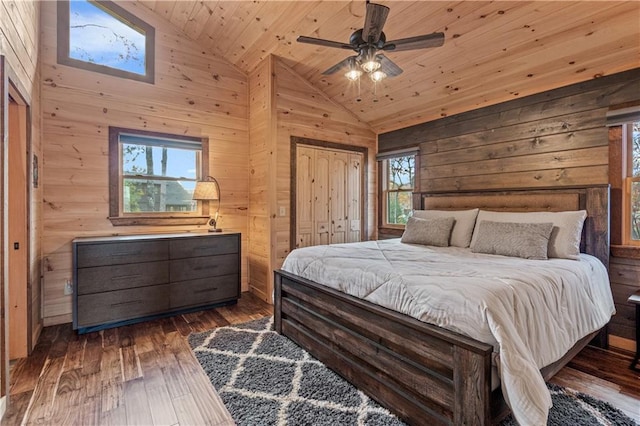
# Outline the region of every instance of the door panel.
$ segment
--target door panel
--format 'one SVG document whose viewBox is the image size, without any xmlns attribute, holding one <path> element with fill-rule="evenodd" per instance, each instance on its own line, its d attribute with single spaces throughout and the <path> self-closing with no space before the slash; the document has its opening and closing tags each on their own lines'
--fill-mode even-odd
<svg viewBox="0 0 640 426">
<path fill-rule="evenodd" d="M 8 236 L 9 246 L 8 255 L 9 271 L 8 299 L 9 341 L 9 359 L 15 359 L 27 356 L 28 348 L 28 338 L 27 285 L 28 261 L 27 226 L 27 160 L 26 107 L 10 100 L 9 107 L 8 186 L 8 197 L 9 201 L 8 218 L 9 229 Z"/>
<path fill-rule="evenodd" d="M 354 242 L 361 241 L 361 217 L 363 193 L 362 178 L 363 171 L 362 167 L 364 156 L 362 153 L 349 153 L 349 166 L 348 171 L 347 194 L 348 204 L 347 208 L 348 224 L 349 227 L 346 240 L 348 242 Z"/>
<path fill-rule="evenodd" d="M 313 245 L 324 245 L 330 243 L 329 225 L 331 220 L 330 213 L 330 205 L 329 184 L 331 153 L 324 150 L 314 149 L 314 163 L 315 173 L 313 178 L 314 220 L 317 225 L 313 240 Z"/>
<path fill-rule="evenodd" d="M 348 201 L 347 195 L 347 178 L 349 158 L 349 154 L 345 152 L 333 152 L 331 167 L 330 186 L 330 207 L 331 223 L 332 227 L 331 232 L 331 243 L 345 243 L 346 228 L 347 208 Z"/>
<path fill-rule="evenodd" d="M 297 171 L 296 192 L 296 247 L 303 247 L 312 245 L 314 230 L 314 211 L 313 188 L 314 164 L 314 154 L 313 150 L 305 147 L 300 147 L 297 152 L 296 167 Z"/>
</svg>

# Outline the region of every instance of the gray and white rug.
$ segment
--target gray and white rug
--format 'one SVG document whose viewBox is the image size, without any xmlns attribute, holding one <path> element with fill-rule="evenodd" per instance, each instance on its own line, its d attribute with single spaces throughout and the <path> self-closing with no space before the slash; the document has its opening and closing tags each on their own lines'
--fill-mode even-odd
<svg viewBox="0 0 640 426">
<path fill-rule="evenodd" d="M 189 336 L 189 342 L 198 360 L 236 422 L 240 426 L 285 425 L 289 426 L 306 425 L 349 425 L 384 426 L 405 425 L 398 418 L 369 398 L 284 336 L 273 332 L 273 318 L 269 317 L 239 325 L 223 327 Z M 549 425 L 637 425 L 633 421 L 610 404 L 571 390 L 549 384 L 554 405 L 549 416 Z M 513 419 L 507 418 L 501 425 L 506 426 L 517 425 Z"/>
</svg>

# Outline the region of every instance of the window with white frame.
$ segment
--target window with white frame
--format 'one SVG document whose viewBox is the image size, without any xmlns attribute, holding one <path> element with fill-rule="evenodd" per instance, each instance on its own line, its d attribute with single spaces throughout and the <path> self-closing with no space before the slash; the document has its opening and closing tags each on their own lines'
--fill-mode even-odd
<svg viewBox="0 0 640 426">
<path fill-rule="evenodd" d="M 385 158 L 381 161 L 382 173 L 382 226 L 387 227 L 404 227 L 413 209 L 412 194 L 415 188 L 416 170 L 416 157 L 415 153 L 412 153 Z"/>
<path fill-rule="evenodd" d="M 202 178 L 207 168 L 202 164 L 206 160 L 207 138 L 202 138 L 109 127 L 110 145 L 110 217 L 168 217 L 201 216 L 202 212 L 197 203 L 192 197 L 196 182 Z"/>
<path fill-rule="evenodd" d="M 150 83 L 154 83 L 154 45 L 155 31 L 153 27 L 138 18 L 114 2 L 106 0 L 58 0 L 58 46 L 57 57 L 58 63 L 101 73 Z"/>
</svg>

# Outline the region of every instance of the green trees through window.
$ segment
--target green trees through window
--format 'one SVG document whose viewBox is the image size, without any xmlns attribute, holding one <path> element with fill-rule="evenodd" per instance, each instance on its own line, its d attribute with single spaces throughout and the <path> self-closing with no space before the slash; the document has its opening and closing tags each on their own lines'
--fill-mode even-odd
<svg viewBox="0 0 640 426">
<path fill-rule="evenodd" d="M 123 193 L 123 212 L 127 213 L 138 212 L 168 212 L 181 211 L 186 212 L 197 211 L 197 202 L 191 199 L 195 185 L 196 175 L 196 165 L 198 161 L 199 151 L 188 149 L 170 148 L 163 146 L 140 145 L 133 143 L 122 143 Z"/>
<path fill-rule="evenodd" d="M 627 124 L 628 128 L 628 136 L 630 140 L 631 172 L 630 181 L 631 209 L 630 213 L 631 227 L 631 240 L 640 241 L 640 120 L 632 123 Z"/>
<path fill-rule="evenodd" d="M 391 158 L 384 161 L 385 173 L 386 177 L 385 182 L 386 210 L 385 221 L 387 225 L 405 225 L 412 210 L 412 195 L 415 185 L 415 155 Z"/>
</svg>

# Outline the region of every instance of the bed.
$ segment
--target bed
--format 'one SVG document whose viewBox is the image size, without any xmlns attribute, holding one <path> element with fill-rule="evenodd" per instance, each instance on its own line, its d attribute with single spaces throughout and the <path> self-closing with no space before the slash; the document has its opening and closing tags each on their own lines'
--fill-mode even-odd
<svg viewBox="0 0 640 426">
<path fill-rule="evenodd" d="M 510 411 L 499 388 L 492 388 L 492 362 L 493 346 L 450 330 L 423 322 L 409 316 L 349 295 L 280 269 L 275 272 L 275 286 L 274 305 L 276 330 L 290 338 L 409 424 L 490 424 L 498 421 Z M 587 210 L 581 241 L 581 251 L 597 258 L 607 267 L 609 250 L 608 239 L 608 186 L 585 188 L 543 189 L 524 191 L 503 191 L 476 193 L 415 194 L 414 204 L 424 209 L 454 210 L 478 207 L 486 210 L 503 211 L 552 211 Z M 559 359 L 540 370 L 544 379 L 550 378 L 590 341 L 601 346 L 606 346 L 606 327 L 583 337 Z"/>
</svg>

